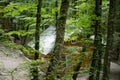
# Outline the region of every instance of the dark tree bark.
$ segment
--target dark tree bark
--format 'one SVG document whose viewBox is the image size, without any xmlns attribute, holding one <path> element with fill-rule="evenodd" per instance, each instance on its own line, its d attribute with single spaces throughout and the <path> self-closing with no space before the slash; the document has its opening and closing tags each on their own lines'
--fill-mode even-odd
<svg viewBox="0 0 120 80">
<path fill-rule="evenodd" d="M 73 77 L 72 75 L 73 80 L 77 80 L 77 77 L 79 73 L 82 62 L 82 60 L 80 61 L 79 62 L 76 67 L 75 66 Z"/>
<path fill-rule="evenodd" d="M 119 62 L 120 60 L 120 26 L 119 28 L 120 22 L 120 0 L 116 0 L 115 14 L 115 23 L 114 21 L 115 33 L 116 33 L 114 37 L 114 46 L 115 50 L 114 48 L 114 54 L 113 52 L 112 57 L 113 61 Z"/>
<path fill-rule="evenodd" d="M 57 26 L 57 22 L 58 16 L 58 11 L 56 11 L 55 14 L 55 19 L 56 21 L 55 26 Z M 55 7 L 58 8 L 58 1 L 56 0 L 55 3 Z"/>
<path fill-rule="evenodd" d="M 111 53 L 112 55 L 113 51 L 113 40 L 114 26 L 113 28 L 114 24 L 115 10 L 115 6 L 116 0 L 110 0 L 109 14 L 108 19 L 108 24 L 107 37 L 107 42 L 106 49 L 104 57 L 103 71 L 103 79 L 101 80 L 109 80 L 110 68 L 110 62 L 109 57 Z"/>
<path fill-rule="evenodd" d="M 94 25 L 93 25 L 95 29 L 94 34 L 95 34 L 94 47 L 93 56 L 91 65 L 90 72 L 89 80 L 99 80 L 100 71 L 101 65 L 101 60 L 102 52 L 101 48 L 102 50 L 102 45 L 101 44 L 102 40 L 101 25 L 101 19 L 102 9 L 101 11 L 102 5 L 102 0 L 95 0 L 95 14 L 98 19 L 95 19 L 94 21 Z"/>
<path fill-rule="evenodd" d="M 36 26 L 35 39 L 35 51 L 36 49 L 34 58 L 35 60 L 39 58 L 39 52 L 38 54 L 39 48 L 39 42 L 40 34 L 40 30 L 41 16 L 41 10 L 42 4 L 42 0 L 38 0 L 37 10 L 36 21 Z"/>
<path fill-rule="evenodd" d="M 57 76 L 60 76 L 59 72 L 60 74 L 60 72 L 58 68 L 62 65 L 60 64 L 61 60 L 61 55 L 63 48 L 64 38 L 65 26 L 67 17 L 67 13 L 69 5 L 69 0 L 62 0 L 60 11 L 60 16 L 58 20 L 57 19 L 56 33 L 56 40 L 53 52 L 51 53 L 51 57 L 50 64 L 48 68 L 46 80 L 55 80 L 56 75 Z"/>
<path fill-rule="evenodd" d="M 80 59 L 75 68 L 74 67 L 74 72 L 72 78 L 74 79 L 72 80 L 77 80 L 77 77 L 79 73 L 82 63 L 82 62 L 84 58 L 83 59 L 84 55 L 83 57 L 84 51 L 85 53 L 87 48 L 86 43 L 83 43 L 82 49 L 82 53 L 79 58 Z"/>
<path fill-rule="evenodd" d="M 38 0 L 37 10 L 36 21 L 36 26 L 35 39 L 35 47 L 34 60 L 37 60 L 39 57 L 39 42 L 40 34 L 40 30 L 41 16 L 41 10 L 42 4 L 42 0 Z M 32 75 L 34 77 L 30 80 L 39 80 L 38 68 L 38 64 L 34 64 L 32 67 L 33 67 L 32 70 Z"/>
</svg>

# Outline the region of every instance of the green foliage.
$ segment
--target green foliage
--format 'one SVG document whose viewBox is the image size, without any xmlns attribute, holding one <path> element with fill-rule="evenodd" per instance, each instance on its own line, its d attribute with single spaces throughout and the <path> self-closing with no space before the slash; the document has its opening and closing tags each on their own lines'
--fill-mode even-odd
<svg viewBox="0 0 120 80">
<path fill-rule="evenodd" d="M 109 8 L 108 4 L 109 6 L 109 1 L 105 0 L 106 1 L 103 1 L 102 5 L 103 3 L 102 8 L 102 22 L 104 25 L 102 26 L 106 26 L 107 25 L 108 15 L 109 10 L 108 12 Z"/>
<path fill-rule="evenodd" d="M 1 43 L 3 41 L 5 41 L 9 39 L 9 37 L 2 28 L 1 30 L 0 28 L 0 39 Z"/>
<path fill-rule="evenodd" d="M 4 33 L 5 33 L 3 29 L 0 29 L 0 36 Z"/>
<path fill-rule="evenodd" d="M 71 15 L 73 15 L 72 11 L 73 12 L 74 11 L 74 7 L 70 6 L 70 8 L 68 12 L 69 12 L 68 15 L 69 13 L 68 18 L 70 19 L 67 20 L 66 31 L 69 35 L 70 34 L 72 33 L 70 32 L 74 32 L 71 34 L 76 34 L 77 34 L 77 37 L 79 33 L 80 35 L 84 35 L 84 36 L 89 34 L 92 35 L 93 34 L 93 30 L 92 30 L 91 26 L 93 23 L 92 19 L 96 17 L 95 16 L 93 13 L 94 4 L 91 2 L 90 1 L 84 2 L 84 0 L 77 0 L 77 5 L 75 5 L 76 13 L 77 14 L 74 14 L 74 17 L 76 18 L 72 18 Z M 76 39 L 77 38 L 76 35 L 75 36 L 71 36 L 71 39 Z"/>
<path fill-rule="evenodd" d="M 12 31 L 7 33 L 8 36 L 14 35 L 15 34 L 22 37 L 23 36 L 30 35 L 34 33 L 34 30 L 29 30 L 31 31 L 27 32 L 24 30 L 20 30 L 18 31 Z"/>
<path fill-rule="evenodd" d="M 30 48 L 31 47 L 21 45 L 17 45 L 17 44 L 7 40 L 5 41 L 4 39 L 3 43 L 4 45 L 10 47 L 8 48 L 14 49 L 21 50 L 24 56 L 29 57 L 27 58 L 32 59 L 34 51 L 34 49 Z"/>
<path fill-rule="evenodd" d="M 12 3 L 7 6 L 4 8 L 0 10 L 0 12 L 6 13 L 4 15 L 5 17 L 9 16 L 13 16 L 13 17 L 21 14 L 22 12 L 27 10 L 27 11 L 32 9 L 37 6 L 36 5 L 35 3 L 23 3 L 19 2 L 17 3 Z M 21 7 L 21 5 L 22 5 L 22 6 Z"/>
<path fill-rule="evenodd" d="M 14 28 L 19 28 L 16 30 L 14 30 L 7 33 L 4 32 L 3 29 L 0 29 L 0 40 L 4 38 L 4 39 L 8 39 L 11 35 L 18 35 L 19 37 L 23 37 L 29 35 L 31 35 L 35 33 L 36 19 L 36 7 L 37 5 L 36 0 L 8 0 L 13 2 L 10 3 L 10 4 L 5 7 L 0 7 L 0 13 L 4 13 L 4 17 L 10 17 L 14 18 L 14 22 L 10 24 L 18 24 L 15 26 L 11 26 Z M 101 18 L 97 17 L 93 14 L 94 8 L 94 1 L 92 0 L 77 0 L 77 5 L 74 6 L 74 3 L 71 3 L 70 7 L 69 7 L 67 23 L 66 24 L 66 34 L 70 34 L 69 38 L 66 39 L 66 41 L 75 40 L 77 39 L 79 35 L 85 36 L 89 34 L 90 35 L 94 34 L 93 33 L 93 29 L 90 27 L 95 23 L 92 21 L 93 19 L 97 20 L 101 19 Z M 57 12 L 59 13 L 60 8 L 60 4 L 61 0 L 58 0 L 58 6 L 56 9 L 55 5 L 55 1 L 57 0 L 48 0 L 43 0 L 43 5 L 41 13 L 42 21 L 40 22 L 42 22 L 41 26 L 48 25 L 55 25 L 55 13 Z M 25 54 L 26 55 L 33 56 L 32 53 L 34 53 L 34 50 L 30 48 L 22 47 L 24 46 L 13 44 L 15 43 L 5 42 L 9 46 L 14 48 L 21 49 Z M 106 26 L 107 20 L 108 11 L 108 7 L 109 1 L 104 0 L 103 3 L 103 7 L 102 5 L 103 10 L 102 17 L 102 21 L 103 25 Z M 77 50 L 81 50 L 81 48 L 75 47 L 70 47 L 65 49 L 74 54 Z M 59 80 L 72 80 L 71 76 L 72 72 L 67 75 L 66 75 L 61 79 Z M 87 44 L 91 43 L 94 41 L 89 39 L 84 38 L 82 41 L 83 42 Z M 37 60 L 37 61 L 26 62 L 25 64 L 30 64 L 34 65 L 42 62 L 40 61 Z M 29 27 L 29 29 L 27 32 L 26 28 Z M 88 70 L 84 71 L 82 72 L 88 72 Z M 76 13 L 74 14 L 72 13 L 76 11 Z M 93 53 L 90 53 L 90 57 L 92 54 Z M 19 23 L 22 22 L 23 22 L 23 24 Z M 63 63 L 65 64 L 65 60 Z M 41 49 L 41 51 L 40 54 L 42 51 Z M 23 28 L 25 29 L 22 29 Z"/>
</svg>

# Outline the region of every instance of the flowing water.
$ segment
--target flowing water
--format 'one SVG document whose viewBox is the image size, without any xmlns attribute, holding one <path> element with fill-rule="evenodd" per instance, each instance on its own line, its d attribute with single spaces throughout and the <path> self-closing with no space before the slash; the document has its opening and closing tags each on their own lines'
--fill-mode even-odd
<svg viewBox="0 0 120 80">
<path fill-rule="evenodd" d="M 47 55 L 52 49 L 54 45 L 55 41 L 55 36 L 56 38 L 55 33 L 55 27 L 54 26 L 50 26 L 50 27 L 46 29 L 42 34 L 41 32 L 40 39 L 40 43 L 39 47 L 40 45 L 40 50 L 41 50 L 43 54 Z M 34 47 L 35 40 L 31 41 L 29 44 L 28 42 L 29 47 L 30 45 L 33 49 Z"/>
<path fill-rule="evenodd" d="M 22 54 L 19 50 L 11 49 L 7 47 L 0 44 L 0 80 L 29 80 L 31 79 L 27 76 L 29 76 L 29 72 L 27 67 L 23 66 L 21 66 L 22 63 L 28 60 L 22 55 Z M 45 55 L 49 53 L 53 47 L 55 42 L 55 27 L 51 26 L 45 30 L 40 36 L 40 49 Z M 111 69 L 110 80 L 120 80 L 120 65 L 119 65 L 115 63 L 111 62 Z M 81 74 L 79 75 L 77 80 L 87 80 L 88 76 L 88 74 Z M 35 40 L 31 41 L 28 45 L 32 47 L 34 47 L 34 41 Z M 65 38 L 68 38 L 69 35 L 65 35 Z M 70 36 L 72 34 L 71 32 Z"/>
</svg>

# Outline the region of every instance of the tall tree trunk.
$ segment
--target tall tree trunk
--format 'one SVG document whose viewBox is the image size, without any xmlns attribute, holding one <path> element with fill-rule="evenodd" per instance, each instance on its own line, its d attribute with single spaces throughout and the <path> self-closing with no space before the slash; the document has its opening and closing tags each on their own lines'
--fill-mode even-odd
<svg viewBox="0 0 120 80">
<path fill-rule="evenodd" d="M 113 28 L 114 24 L 115 10 L 115 6 L 116 0 L 110 0 L 109 14 L 108 19 L 108 25 L 107 38 L 107 42 L 106 49 L 104 57 L 103 71 L 103 79 L 101 80 L 109 80 L 110 68 L 110 63 L 109 58 L 110 54 L 114 53 L 113 52 L 113 40 L 114 26 Z"/>
<path fill-rule="evenodd" d="M 114 54 L 111 54 L 114 56 L 112 56 L 115 61 L 119 62 L 120 60 L 120 26 L 119 28 L 120 24 L 120 0 L 116 0 L 116 5 L 115 16 L 115 20 L 114 24 L 115 28 L 115 32 L 117 33 L 115 36 L 114 41 L 115 45 L 113 46 L 115 47 Z"/>
<path fill-rule="evenodd" d="M 62 0 L 60 11 L 60 17 L 57 22 L 56 31 L 56 40 L 54 49 L 52 53 L 50 54 L 52 55 L 51 58 L 49 68 L 48 66 L 47 76 L 46 80 L 55 80 L 55 78 L 57 75 L 60 76 L 59 71 L 59 69 L 57 68 L 59 68 L 61 64 L 60 65 L 61 59 L 61 55 L 63 48 L 64 39 L 65 27 L 67 15 L 67 13 L 69 5 L 69 0 Z"/>
<path fill-rule="evenodd" d="M 101 64 L 101 60 L 102 50 L 101 52 L 102 45 L 101 44 L 102 40 L 101 25 L 101 15 L 102 9 L 101 11 L 102 5 L 102 0 L 96 0 L 95 3 L 96 4 L 95 7 L 95 14 L 98 19 L 95 19 L 94 23 L 95 21 L 95 24 L 93 25 L 95 29 L 94 34 L 95 34 L 94 47 L 93 56 L 91 65 L 90 72 L 89 80 L 99 80 L 100 70 L 101 66 L 100 68 Z"/>
<path fill-rule="evenodd" d="M 41 10 L 42 4 L 42 0 L 38 0 L 37 10 L 36 21 L 36 26 L 35 39 L 35 47 L 34 60 L 37 60 L 39 57 L 39 42 L 40 34 L 40 30 L 41 16 Z M 32 73 L 33 78 L 30 80 L 39 80 L 38 68 L 38 64 L 34 64 L 33 66 Z"/>
<path fill-rule="evenodd" d="M 57 26 L 57 22 L 58 16 L 58 10 L 56 10 L 56 11 L 55 14 L 55 19 L 56 21 L 55 26 Z M 58 1 L 56 0 L 55 3 L 55 5 L 56 9 L 58 8 Z"/>
<path fill-rule="evenodd" d="M 38 0 L 37 10 L 36 21 L 36 26 L 35 39 L 35 48 L 36 52 L 35 50 L 34 60 L 37 60 L 39 57 L 39 42 L 40 34 L 40 30 L 41 16 L 41 10 L 42 4 L 42 0 Z"/>
</svg>

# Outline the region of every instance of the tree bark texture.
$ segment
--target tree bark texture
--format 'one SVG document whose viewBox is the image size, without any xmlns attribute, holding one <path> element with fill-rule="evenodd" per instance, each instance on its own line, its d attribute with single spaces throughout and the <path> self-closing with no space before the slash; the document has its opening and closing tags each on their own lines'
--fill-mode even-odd
<svg viewBox="0 0 120 80">
<path fill-rule="evenodd" d="M 84 51 L 85 53 L 87 48 L 88 47 L 84 46 L 85 44 L 87 43 L 83 43 L 84 45 L 83 44 L 82 49 L 82 53 L 79 57 L 79 61 L 74 69 L 73 77 L 72 75 L 73 80 L 77 80 L 77 77 L 79 73 L 82 63 L 82 62 L 84 58 L 83 59 L 84 55 L 83 57 Z"/>
<path fill-rule="evenodd" d="M 90 71 L 90 73 L 89 80 L 99 80 L 100 70 L 101 66 L 101 62 L 102 50 L 101 51 L 102 47 L 102 43 L 101 45 L 102 39 L 102 37 L 101 28 L 102 30 L 101 25 L 101 21 L 102 7 L 102 0 L 95 0 L 95 14 L 97 19 L 94 20 L 94 25 L 93 25 L 95 29 L 94 31 L 95 37 L 94 44 L 94 48 L 92 60 Z"/>
<path fill-rule="evenodd" d="M 57 26 L 57 22 L 58 16 L 58 11 L 56 10 L 55 15 L 55 19 L 56 21 L 55 26 Z M 58 1 L 56 0 L 55 2 L 55 6 L 57 10 L 58 7 Z"/>
<path fill-rule="evenodd" d="M 61 62 L 61 55 L 63 48 L 64 39 L 65 27 L 67 17 L 67 13 L 69 5 L 69 0 L 62 0 L 60 11 L 60 16 L 58 20 L 57 19 L 56 33 L 56 40 L 53 52 L 51 53 L 51 57 L 50 64 L 48 68 L 46 80 L 55 80 L 56 75 L 57 76 L 60 76 L 59 72 L 60 74 L 60 72 L 58 68 L 62 65 L 60 64 Z"/>
<path fill-rule="evenodd" d="M 120 26 L 119 28 L 120 24 L 120 0 L 116 0 L 115 14 L 115 20 L 114 24 L 115 28 L 115 32 L 118 34 L 115 34 L 114 39 L 114 45 L 115 51 L 114 49 L 114 54 L 112 54 L 112 59 L 113 59 L 117 62 L 119 62 L 120 60 Z"/>
<path fill-rule="evenodd" d="M 42 4 L 42 0 L 38 0 L 37 10 L 36 21 L 36 26 L 35 39 L 35 47 L 34 60 L 37 60 L 39 57 L 39 42 L 40 34 L 40 30 L 41 16 L 41 10 Z M 32 74 L 33 78 L 30 80 L 39 80 L 38 67 L 38 65 L 36 64 L 31 66 L 33 67 L 32 70 Z"/>
<path fill-rule="evenodd" d="M 110 0 L 109 14 L 108 19 L 108 24 L 107 37 L 107 42 L 106 49 L 104 57 L 103 71 L 103 79 L 101 80 L 109 80 L 110 68 L 110 61 L 109 58 L 111 53 L 112 55 L 113 51 L 113 40 L 114 26 L 113 28 L 114 24 L 115 12 L 115 6 L 116 0 Z"/>
<path fill-rule="evenodd" d="M 40 34 L 40 30 L 41 16 L 41 10 L 42 4 L 42 0 L 38 0 L 37 10 L 36 21 L 36 26 L 35 39 L 35 51 L 36 49 L 34 58 L 35 60 L 39 58 L 39 52 L 38 54 L 39 50 L 39 42 Z"/>
</svg>

